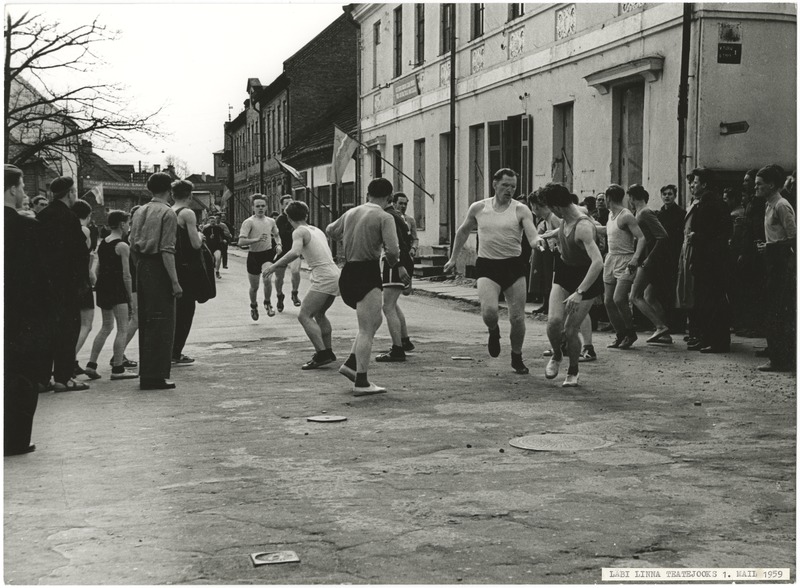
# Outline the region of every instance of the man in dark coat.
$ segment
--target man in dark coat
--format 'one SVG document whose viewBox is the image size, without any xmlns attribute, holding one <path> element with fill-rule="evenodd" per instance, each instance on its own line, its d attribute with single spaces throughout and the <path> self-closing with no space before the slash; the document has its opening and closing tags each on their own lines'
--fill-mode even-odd
<svg viewBox="0 0 800 588">
<path fill-rule="evenodd" d="M 38 401 L 38 395 L 49 380 L 52 361 L 52 342 L 49 334 L 53 318 L 53 296 L 43 253 L 43 235 L 39 221 L 18 214 L 17 209 L 25 195 L 23 173 L 17 166 L 5 165 L 4 204 L 5 254 L 5 310 L 4 315 L 5 335 L 4 350 L 4 455 L 17 455 L 33 451 L 36 447 L 30 443 L 34 415 Z"/>
<path fill-rule="evenodd" d="M 677 186 L 670 184 L 662 187 L 660 191 L 663 205 L 657 212 L 658 219 L 668 234 L 667 243 L 668 264 L 666 266 L 666 275 L 664 281 L 664 288 L 668 290 L 663 293 L 665 306 L 667 314 L 667 324 L 673 334 L 684 332 L 686 320 L 685 311 L 675 307 L 675 292 L 679 260 L 684 237 L 683 233 L 686 215 L 686 211 L 676 202 L 677 192 Z"/>
<path fill-rule="evenodd" d="M 54 342 L 54 363 L 53 367 L 54 391 L 59 392 L 89 389 L 88 385 L 72 380 L 76 357 L 76 347 L 80 330 L 80 300 L 85 288 L 89 288 L 89 253 L 79 219 L 70 209 L 77 200 L 77 191 L 72 178 L 60 177 L 51 182 L 52 201 L 37 217 L 44 228 L 47 265 L 56 298 L 55 308 L 56 316 L 52 331 Z"/>
<path fill-rule="evenodd" d="M 751 337 L 763 337 L 764 295 L 764 283 L 766 279 L 763 260 L 757 251 L 757 243 L 765 241 L 764 223 L 766 204 L 765 200 L 755 192 L 754 187 L 757 169 L 751 169 L 746 172 L 742 184 L 742 192 L 745 200 L 744 221 L 736 261 L 736 269 L 739 273 L 741 286 L 742 326 L 741 335 Z"/>
<path fill-rule="evenodd" d="M 691 270 L 694 277 L 695 317 L 698 322 L 700 340 L 689 348 L 706 353 L 728 352 L 730 348 L 730 306 L 726 292 L 727 276 L 727 249 L 731 231 L 730 213 L 719 195 L 714 190 L 714 179 L 712 171 L 702 168 L 696 168 L 691 174 L 696 202 L 692 227 L 691 242 L 693 249 L 691 260 Z"/>
</svg>

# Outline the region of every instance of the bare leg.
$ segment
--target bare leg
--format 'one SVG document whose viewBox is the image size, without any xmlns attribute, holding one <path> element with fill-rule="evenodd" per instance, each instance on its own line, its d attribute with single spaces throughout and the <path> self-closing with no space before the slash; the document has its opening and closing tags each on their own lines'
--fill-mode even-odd
<svg viewBox="0 0 800 588">
<path fill-rule="evenodd" d="M 617 305 L 615 302 L 615 294 L 616 282 L 612 284 L 605 283 L 604 300 L 604 304 L 611 323 L 615 331 L 619 335 L 623 335 L 626 328 L 625 321 L 620 313 Z"/>
<path fill-rule="evenodd" d="M 568 353 L 569 357 L 569 364 L 568 375 L 577 375 L 578 371 L 578 363 L 581 350 L 581 344 L 579 332 L 583 324 L 588 317 L 588 314 L 593 304 L 592 300 L 582 301 L 575 311 L 566 316 L 564 327 Z"/>
<path fill-rule="evenodd" d="M 506 289 L 504 293 L 508 304 L 510 327 L 511 352 L 517 354 L 521 354 L 526 331 L 525 317 L 526 287 L 526 282 L 524 277 L 520 277 L 513 285 Z"/>
<path fill-rule="evenodd" d="M 129 320 L 126 338 L 125 347 L 123 350 L 123 354 L 124 356 L 124 351 L 130 343 L 133 338 L 138 330 L 138 311 L 137 313 L 133 313 L 133 316 Z M 137 293 L 133 292 L 133 298 L 134 302 L 138 305 L 138 298 Z"/>
<path fill-rule="evenodd" d="M 626 280 L 618 280 L 613 295 L 613 301 L 623 322 L 625 330 L 632 330 L 634 326 L 632 313 L 630 307 L 630 300 L 629 296 L 632 285 L 632 281 Z"/>
<path fill-rule="evenodd" d="M 304 299 L 298 316 L 298 320 L 302 326 L 317 352 L 324 350 L 330 346 L 330 324 L 324 314 L 327 309 L 333 301 L 334 297 L 320 292 L 310 291 Z M 323 338 L 323 334 L 319 320 L 320 315 L 327 324 L 328 330 L 328 345 Z"/>
<path fill-rule="evenodd" d="M 275 270 L 274 274 L 275 278 L 275 283 L 274 283 L 277 296 L 280 297 L 284 296 L 283 292 L 283 288 L 286 269 L 286 266 L 282 266 Z"/>
<path fill-rule="evenodd" d="M 271 267 L 272 263 L 268 262 L 262 265 L 262 273 L 264 289 L 264 298 L 265 302 L 271 302 L 272 286 L 272 282 L 271 277 L 263 275 L 263 273 L 267 268 Z"/>
<path fill-rule="evenodd" d="M 113 309 L 101 309 L 102 317 L 102 323 L 100 329 L 95 337 L 93 342 L 89 361 L 92 363 L 96 363 L 108 337 L 114 328 L 114 313 Z M 125 310 L 127 316 L 127 304 L 124 304 Z"/>
<path fill-rule="evenodd" d="M 587 314 L 580 326 L 580 334 L 584 347 L 593 346 L 592 333 L 592 328 L 591 319 Z M 592 298 L 592 306 L 594 305 L 594 301 Z"/>
<path fill-rule="evenodd" d="M 93 309 L 82 309 L 80 312 L 80 320 L 81 324 L 80 328 L 79 337 L 76 346 L 76 354 L 81 350 L 91 331 L 95 310 Z"/>
<path fill-rule="evenodd" d="M 553 357 L 556 361 L 560 361 L 562 354 L 561 348 L 564 329 L 564 300 L 568 297 L 568 293 L 558 284 L 553 284 L 550 294 L 548 305 L 549 311 L 547 317 L 547 333 L 553 353 Z"/>
<path fill-rule="evenodd" d="M 381 289 L 375 288 L 368 293 L 357 305 L 357 315 L 359 331 L 353 349 L 356 358 L 357 368 L 357 374 L 366 374 L 368 369 L 374 336 L 382 321 L 381 308 L 382 304 Z"/>
<path fill-rule="evenodd" d="M 113 344 L 113 351 L 112 366 L 122 366 L 124 362 L 124 353 L 127 337 L 128 321 L 128 308 L 127 304 L 118 304 L 113 309 L 113 314 L 115 319 L 117 331 Z"/>
<path fill-rule="evenodd" d="M 259 287 L 259 275 L 253 275 L 248 273 L 249 285 L 249 295 L 251 306 L 257 306 L 257 295 Z"/>
<path fill-rule="evenodd" d="M 291 279 L 292 291 L 297 292 L 301 281 L 300 261 L 299 259 L 294 261 L 291 265 Z"/>
<path fill-rule="evenodd" d="M 499 295 L 501 291 L 500 286 L 495 282 L 487 278 L 482 278 L 477 279 L 478 292 L 481 308 L 481 314 L 484 322 L 490 331 L 496 329 L 498 325 Z"/>
<path fill-rule="evenodd" d="M 214 254 L 215 262 L 215 269 L 218 273 L 219 271 L 221 266 L 222 258 L 222 254 L 221 250 L 215 250 L 213 256 Z"/>
<path fill-rule="evenodd" d="M 393 287 L 385 287 L 383 291 L 383 310 L 392 341 L 392 345 L 398 347 L 402 346 L 402 323 L 399 314 L 399 309 L 397 303 L 403 288 Z"/>
</svg>

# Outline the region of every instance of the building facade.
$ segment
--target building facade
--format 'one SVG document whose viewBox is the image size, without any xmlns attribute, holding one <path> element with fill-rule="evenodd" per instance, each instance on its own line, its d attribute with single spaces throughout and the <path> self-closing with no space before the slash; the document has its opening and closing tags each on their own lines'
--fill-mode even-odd
<svg viewBox="0 0 800 588">
<path fill-rule="evenodd" d="M 358 4 L 352 13 L 360 28 L 359 100 L 363 182 L 383 174 L 409 194 L 422 246 L 445 245 L 472 202 L 491 196 L 491 176 L 499 167 L 511 167 L 520 173 L 519 190 L 524 195 L 552 180 L 565 183 L 581 198 L 602 191 L 609 183 L 642 184 L 651 192 L 651 208 L 660 206 L 659 187 L 677 183 L 685 202 L 684 173 L 701 164 L 732 178 L 751 167 L 774 162 L 795 169 L 796 115 L 796 7 L 792 4 L 727 4 L 628 3 L 520 4 L 490 3 L 482 4 Z M 414 186 L 382 163 L 381 156 L 401 169 L 421 187 Z M 472 263 L 476 254 L 473 236 L 460 263 Z M 762 108 L 764 92 L 770 96 L 770 108 Z M 450 170 L 450 151 L 455 150 L 455 163 Z M 456 136 L 450 137 L 452 111 Z M 456 73 L 451 93 L 451 70 Z"/>
</svg>

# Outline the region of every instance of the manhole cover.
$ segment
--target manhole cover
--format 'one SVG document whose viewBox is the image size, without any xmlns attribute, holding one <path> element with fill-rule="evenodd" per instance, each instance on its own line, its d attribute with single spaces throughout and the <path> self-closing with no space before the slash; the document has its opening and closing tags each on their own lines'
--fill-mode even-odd
<svg viewBox="0 0 800 588">
<path fill-rule="evenodd" d="M 522 437 L 513 439 L 508 443 L 512 446 L 517 448 L 535 451 L 569 451 L 588 450 L 604 447 L 609 444 L 601 438 L 587 435 L 571 434 L 542 434 Z"/>
<path fill-rule="evenodd" d="M 255 553 L 250 555 L 252 563 L 256 566 L 300 562 L 300 560 L 296 553 L 292 551 L 282 551 L 278 552 L 269 552 Z"/>
<path fill-rule="evenodd" d="M 346 421 L 347 417 L 342 416 L 328 415 L 319 415 L 315 416 L 307 417 L 307 421 L 314 422 L 339 422 Z"/>
</svg>

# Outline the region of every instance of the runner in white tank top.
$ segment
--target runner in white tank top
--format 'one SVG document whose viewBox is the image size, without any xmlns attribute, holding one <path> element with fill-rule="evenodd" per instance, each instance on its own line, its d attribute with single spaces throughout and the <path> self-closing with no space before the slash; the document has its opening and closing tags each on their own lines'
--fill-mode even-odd
<svg viewBox="0 0 800 588">
<path fill-rule="evenodd" d="M 298 318 L 315 349 L 313 357 L 300 368 L 304 370 L 315 369 L 337 360 L 332 350 L 331 338 L 332 327 L 325 313 L 332 304 L 339 293 L 338 284 L 340 272 L 332 257 L 326 235 L 318 228 L 307 224 L 308 208 L 306 204 L 300 201 L 293 201 L 286 208 L 285 212 L 294 229 L 292 235 L 293 241 L 291 250 L 268 268 L 264 275 L 268 276 L 276 270 L 286 266 L 302 256 L 311 270 L 311 286 L 302 301 Z"/>
<path fill-rule="evenodd" d="M 533 217 L 528 207 L 513 200 L 517 185 L 517 173 L 505 167 L 494 174 L 492 184 L 495 196 L 470 205 L 466 218 L 457 232 L 451 255 L 443 271 L 448 272 L 455 268 L 457 259 L 471 232 L 478 229 L 478 258 L 476 262 L 476 270 L 478 277 L 478 290 L 483 320 L 489 330 L 488 350 L 491 357 L 497 357 L 500 353 L 500 335 L 498 323 L 499 294 L 504 292 L 509 311 L 512 367 L 517 374 L 528 374 L 528 369 L 524 364 L 521 356 L 525 333 L 526 271 L 526 261 L 521 258 L 523 233 L 535 250 L 539 238 L 533 222 Z"/>
</svg>

